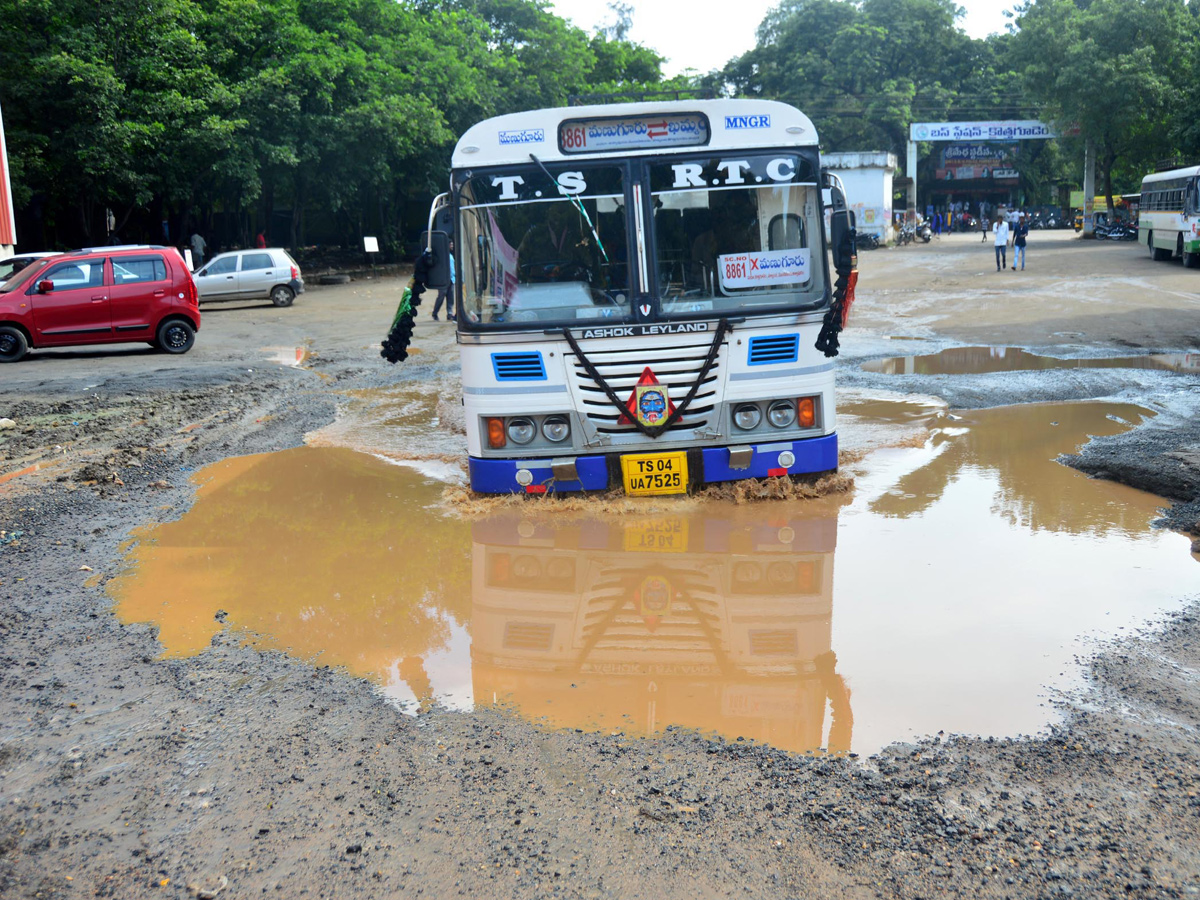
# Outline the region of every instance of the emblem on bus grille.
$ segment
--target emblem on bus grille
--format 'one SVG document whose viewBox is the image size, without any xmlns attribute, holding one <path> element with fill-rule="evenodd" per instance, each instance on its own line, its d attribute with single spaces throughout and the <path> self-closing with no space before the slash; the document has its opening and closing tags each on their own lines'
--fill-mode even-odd
<svg viewBox="0 0 1200 900">
<path fill-rule="evenodd" d="M 644 426 L 652 426 L 659 425 L 674 412 L 675 408 L 671 401 L 666 387 L 661 385 L 650 368 L 646 366 L 626 404 L 626 412 L 619 417 L 617 424 L 632 424 L 634 419 Z"/>
</svg>

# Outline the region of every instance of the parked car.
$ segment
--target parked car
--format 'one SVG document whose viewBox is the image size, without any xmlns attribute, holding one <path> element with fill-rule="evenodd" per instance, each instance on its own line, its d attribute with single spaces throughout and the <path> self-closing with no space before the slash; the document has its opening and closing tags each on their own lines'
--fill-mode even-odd
<svg viewBox="0 0 1200 900">
<path fill-rule="evenodd" d="M 15 255 L 0 261 L 0 284 L 2 284 L 26 266 L 39 259 L 43 259 L 57 254 L 53 252 L 40 251 Z"/>
<path fill-rule="evenodd" d="M 140 245 L 83 249 L 36 260 L 0 286 L 0 362 L 17 362 L 32 348 L 131 342 L 146 342 L 166 352 L 180 355 L 191 349 L 200 326 L 198 293 L 184 260 L 174 248 Z"/>
<path fill-rule="evenodd" d="M 268 299 L 278 307 L 290 306 L 297 295 L 304 292 L 304 283 L 299 267 L 283 248 L 266 248 L 232 251 L 217 255 L 195 272 L 194 276 L 201 302 Z"/>
</svg>

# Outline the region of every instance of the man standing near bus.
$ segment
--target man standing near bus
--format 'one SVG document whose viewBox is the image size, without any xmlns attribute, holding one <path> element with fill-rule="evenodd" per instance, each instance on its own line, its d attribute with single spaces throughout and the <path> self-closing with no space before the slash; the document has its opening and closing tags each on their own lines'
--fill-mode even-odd
<svg viewBox="0 0 1200 900">
<path fill-rule="evenodd" d="M 436 322 L 443 302 L 446 302 L 447 321 L 456 321 L 455 306 L 455 287 L 456 281 L 454 257 L 453 253 L 454 249 L 453 241 L 450 241 L 448 246 L 449 250 L 450 278 L 449 284 L 440 288 L 436 298 L 431 318 Z"/>
<path fill-rule="evenodd" d="M 1010 229 L 1006 218 L 1001 214 L 993 225 L 994 243 L 997 271 L 1000 271 L 1006 267 L 1006 252 Z"/>
</svg>

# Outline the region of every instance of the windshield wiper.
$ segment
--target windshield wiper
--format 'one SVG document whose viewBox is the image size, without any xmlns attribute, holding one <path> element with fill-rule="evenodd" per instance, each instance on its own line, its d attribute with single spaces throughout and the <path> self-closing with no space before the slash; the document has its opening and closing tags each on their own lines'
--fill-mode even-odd
<svg viewBox="0 0 1200 900">
<path fill-rule="evenodd" d="M 606 263 L 610 262 L 609 257 L 599 236 L 583 204 L 577 197 L 566 190 L 535 155 L 531 153 L 530 157 L 559 190 L 575 207 L 585 219 Z"/>
</svg>

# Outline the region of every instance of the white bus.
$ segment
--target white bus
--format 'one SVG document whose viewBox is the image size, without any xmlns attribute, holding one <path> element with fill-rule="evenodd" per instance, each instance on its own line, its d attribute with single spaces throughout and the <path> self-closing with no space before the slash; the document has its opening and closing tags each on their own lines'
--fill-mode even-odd
<svg viewBox="0 0 1200 900">
<path fill-rule="evenodd" d="M 1200 265 L 1200 197 L 1198 193 L 1200 165 L 1150 174 L 1142 182 L 1139 210 L 1139 237 L 1149 249 L 1154 260 L 1166 260 L 1179 256 L 1188 268 Z"/>
<path fill-rule="evenodd" d="M 823 213 L 829 208 L 840 273 L 854 266 L 852 219 L 837 177 L 822 175 L 816 131 L 808 117 L 790 106 L 768 101 L 710 100 L 557 108 L 503 116 L 481 122 L 464 133 L 452 155 L 451 189 L 431 209 L 431 242 L 439 230 L 453 233 L 462 377 L 471 488 L 484 493 L 540 493 L 621 488 L 629 494 L 682 493 L 702 483 L 836 470 L 833 361 L 814 348 L 833 292 Z"/>
</svg>

